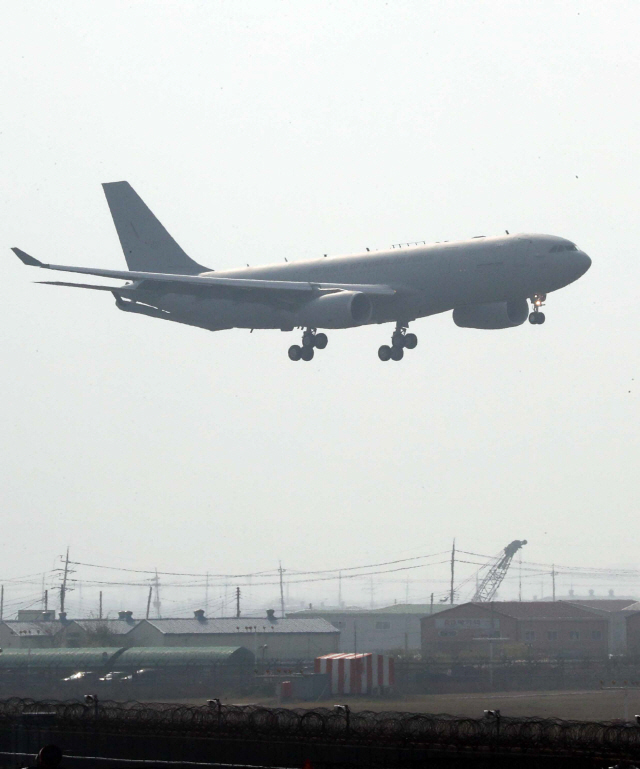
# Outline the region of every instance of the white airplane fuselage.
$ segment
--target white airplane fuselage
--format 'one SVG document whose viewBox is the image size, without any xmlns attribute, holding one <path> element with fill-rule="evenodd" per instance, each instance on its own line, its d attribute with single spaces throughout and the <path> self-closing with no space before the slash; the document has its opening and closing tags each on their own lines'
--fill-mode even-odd
<svg viewBox="0 0 640 769">
<path fill-rule="evenodd" d="M 505 235 L 355 254 L 322 258 L 308 261 L 203 273 L 222 278 L 389 285 L 397 292 L 392 296 L 372 296 L 373 311 L 367 321 L 318 324 L 317 328 L 343 328 L 394 321 L 406 324 L 415 319 L 467 306 L 527 299 L 555 291 L 575 281 L 589 269 L 591 259 L 566 239 L 547 235 Z M 236 328 L 290 329 L 306 325 L 298 307 L 286 301 L 266 304 L 252 297 L 221 298 L 173 293 L 168 285 L 162 295 L 152 291 L 153 304 L 171 314 L 173 320 L 214 330 Z M 145 292 L 143 284 L 138 284 L 142 302 Z"/>
<path fill-rule="evenodd" d="M 358 326 L 396 322 L 390 345 L 382 345 L 377 352 L 382 361 L 402 359 L 404 351 L 416 348 L 417 336 L 406 328 L 415 319 L 453 310 L 453 321 L 462 328 L 503 329 L 518 326 L 528 320 L 533 324 L 545 323 L 545 314 L 539 310 L 548 294 L 564 287 L 581 277 L 590 267 L 591 259 L 572 242 L 557 236 L 523 234 L 473 238 L 465 241 L 398 247 L 385 250 L 233 270 L 213 271 L 185 253 L 127 181 L 104 183 L 103 187 L 128 267 L 124 270 L 44 263 L 17 247 L 11 249 L 24 264 L 53 271 L 128 281 L 119 287 L 66 281 L 41 281 L 50 284 L 112 293 L 119 310 L 216 331 L 229 328 L 290 330 L 303 327 L 302 345 L 292 345 L 288 352 L 290 360 L 312 360 L 315 350 L 324 350 L 329 338 L 320 329 L 344 329 Z"/>
</svg>

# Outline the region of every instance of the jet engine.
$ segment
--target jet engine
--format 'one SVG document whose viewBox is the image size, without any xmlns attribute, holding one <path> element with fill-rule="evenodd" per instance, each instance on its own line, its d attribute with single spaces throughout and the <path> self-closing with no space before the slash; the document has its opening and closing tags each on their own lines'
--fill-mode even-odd
<svg viewBox="0 0 640 769">
<path fill-rule="evenodd" d="M 324 294 L 310 301 L 301 307 L 296 314 L 296 325 L 307 326 L 313 328 L 346 328 L 365 324 L 370 320 L 373 312 L 373 306 L 369 296 L 361 292 L 349 291 L 340 291 L 332 293 Z"/>
<path fill-rule="evenodd" d="M 526 299 L 464 306 L 453 310 L 453 319 L 456 326 L 481 329 L 501 329 L 518 326 L 524 323 L 529 313 L 528 303 Z"/>
</svg>

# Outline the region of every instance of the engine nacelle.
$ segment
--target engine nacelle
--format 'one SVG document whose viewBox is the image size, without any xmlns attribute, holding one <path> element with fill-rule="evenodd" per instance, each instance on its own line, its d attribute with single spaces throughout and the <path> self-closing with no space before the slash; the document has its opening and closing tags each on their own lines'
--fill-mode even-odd
<svg viewBox="0 0 640 769">
<path fill-rule="evenodd" d="M 370 320 L 373 313 L 373 306 L 370 297 L 362 292 L 348 291 L 338 291 L 333 293 L 324 294 L 302 306 L 296 314 L 296 325 L 307 326 L 313 328 L 346 328 L 365 324 Z"/>
<path fill-rule="evenodd" d="M 453 319 L 456 325 L 460 327 L 483 329 L 501 329 L 518 326 L 524 323 L 529 313 L 528 303 L 526 299 L 516 300 L 474 305 L 469 305 L 454 309 L 453 314 Z"/>
</svg>

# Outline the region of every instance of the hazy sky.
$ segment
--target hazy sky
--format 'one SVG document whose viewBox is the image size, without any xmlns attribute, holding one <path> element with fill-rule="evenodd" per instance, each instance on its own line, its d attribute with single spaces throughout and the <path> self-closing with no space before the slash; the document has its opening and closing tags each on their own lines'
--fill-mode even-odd
<svg viewBox="0 0 640 769">
<path fill-rule="evenodd" d="M 640 5 L 636 2 L 234 2 L 5 2 L 0 27 L 0 116 L 2 347 L 0 472 L 3 524 L 0 579 L 50 570 L 67 545 L 78 562 L 180 572 L 244 573 L 274 569 L 317 570 L 386 561 L 448 550 L 455 535 L 462 550 L 494 554 L 513 538 L 528 538 L 527 561 L 590 567 L 636 567 L 639 463 L 640 107 Z M 420 345 L 399 364 L 379 362 L 376 348 L 389 340 L 390 325 L 329 333 L 329 347 L 309 364 L 292 364 L 286 356 L 294 334 L 236 331 L 214 333 L 118 312 L 109 294 L 32 285 L 47 275 L 23 266 L 8 249 L 16 244 L 45 261 L 122 269 L 125 263 L 100 183 L 128 179 L 191 257 L 214 269 L 343 253 L 410 240 L 441 240 L 518 230 L 570 237 L 593 258 L 593 267 L 582 280 L 548 298 L 547 324 L 490 332 L 456 328 L 449 313 L 412 324 Z M 375 602 L 405 600 L 407 576 L 412 601 L 446 590 L 447 566 L 375 577 Z M 290 586 L 290 601 L 336 601 L 336 582 Z M 165 614 L 197 608 L 203 591 L 166 591 Z M 367 604 L 367 579 L 342 582 L 345 601 Z M 36 584 L 6 587 L 15 608 L 39 597 Z M 99 588 L 86 586 L 68 599 L 71 612 L 87 611 Z M 247 605 L 276 600 L 277 587 L 246 589 Z M 640 584 L 591 580 L 597 592 L 640 590 Z M 81 579 L 127 580 L 126 574 L 78 569 Z M 126 599 L 137 611 L 145 602 L 145 588 L 133 588 Z M 107 608 L 119 608 L 117 588 L 104 586 Z M 541 591 L 538 579 L 525 583 L 525 598 Z M 516 595 L 512 579 L 502 597 Z"/>
</svg>

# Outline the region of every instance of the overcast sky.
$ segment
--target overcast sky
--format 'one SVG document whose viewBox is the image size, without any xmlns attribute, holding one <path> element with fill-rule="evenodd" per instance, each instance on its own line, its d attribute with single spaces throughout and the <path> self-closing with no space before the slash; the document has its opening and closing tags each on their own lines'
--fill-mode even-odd
<svg viewBox="0 0 640 769">
<path fill-rule="evenodd" d="M 493 555 L 514 538 L 528 538 L 525 560 L 585 567 L 636 568 L 639 464 L 640 107 L 640 7 L 637 2 L 267 2 L 2 2 L 0 31 L 1 310 L 1 580 L 49 570 L 68 544 L 75 561 L 174 572 L 246 573 L 276 569 L 317 570 L 380 562 L 448 550 L 455 535 L 462 550 Z M 46 262 L 121 269 L 125 263 L 100 183 L 128 179 L 189 255 L 213 269 L 299 260 L 416 240 L 436 241 L 522 230 L 570 237 L 593 258 L 593 267 L 580 281 L 549 297 L 546 324 L 499 331 L 458 329 L 448 313 L 411 324 L 421 342 L 400 364 L 379 362 L 376 349 L 390 337 L 390 325 L 329 332 L 329 346 L 310 363 L 292 364 L 286 352 L 295 335 L 271 331 L 211 332 L 118 312 L 110 295 L 32 284 L 44 275 L 22 265 L 8 249 L 16 244 Z M 447 566 L 375 576 L 375 602 L 422 599 L 446 589 Z M 336 602 L 336 582 L 289 586 L 291 601 Z M 164 614 L 197 608 L 203 592 L 167 591 Z M 343 600 L 369 604 L 367 580 L 342 581 Z M 89 611 L 99 588 L 85 586 L 69 598 L 71 612 Z M 15 608 L 39 597 L 35 584 L 6 587 Z M 599 592 L 640 590 L 638 585 L 604 579 L 587 584 Z M 80 579 L 123 580 L 136 576 L 77 567 Z M 262 607 L 278 589 L 246 588 L 247 603 Z M 145 588 L 134 588 L 126 599 L 136 610 L 145 603 Z M 123 600 L 115 587 L 104 586 L 107 609 Z M 525 598 L 541 591 L 538 578 L 525 582 Z M 518 586 L 512 578 L 500 594 L 514 598 Z M 459 565 L 461 578 L 476 567 Z"/>
</svg>

